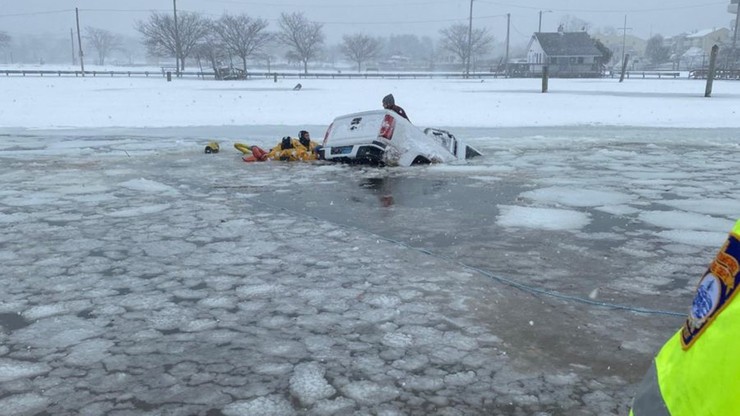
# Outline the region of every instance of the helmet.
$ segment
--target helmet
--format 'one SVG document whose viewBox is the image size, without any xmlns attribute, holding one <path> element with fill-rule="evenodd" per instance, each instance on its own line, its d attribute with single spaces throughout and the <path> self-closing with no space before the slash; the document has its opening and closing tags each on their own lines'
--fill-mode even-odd
<svg viewBox="0 0 740 416">
<path fill-rule="evenodd" d="M 388 94 L 383 98 L 382 103 L 384 107 L 393 106 L 395 103 L 394 98 L 392 94 Z"/>
<path fill-rule="evenodd" d="M 281 143 L 281 149 L 284 150 L 290 149 L 293 148 L 291 138 L 288 136 L 286 136 L 282 138 Z"/>
</svg>

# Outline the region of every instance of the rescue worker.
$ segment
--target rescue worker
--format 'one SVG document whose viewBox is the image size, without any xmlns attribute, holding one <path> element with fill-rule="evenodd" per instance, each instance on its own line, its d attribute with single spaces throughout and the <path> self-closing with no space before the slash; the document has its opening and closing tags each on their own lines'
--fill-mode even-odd
<svg viewBox="0 0 740 416">
<path fill-rule="evenodd" d="M 631 416 L 726 416 L 740 414 L 740 304 L 740 300 L 735 299 L 740 285 L 740 221 L 737 221 L 727 240 L 700 280 L 687 319 L 682 328 L 665 343 L 654 360 L 635 396 L 630 413 Z"/>
<path fill-rule="evenodd" d="M 300 130 L 298 141 L 308 152 L 314 156 L 318 154 L 322 147 L 318 143 L 311 141 L 310 134 L 307 130 Z"/>
<path fill-rule="evenodd" d="M 280 160 L 284 161 L 299 160 L 299 154 L 305 153 L 305 149 L 303 147 L 297 140 L 287 136 L 282 138 L 280 143 L 279 143 L 268 152 L 266 159 L 271 160 Z"/>
<path fill-rule="evenodd" d="M 304 160 L 316 160 L 318 159 L 323 160 L 323 146 L 311 140 L 309 131 L 301 130 L 299 133 L 299 140 L 300 144 L 304 146 L 307 150 L 309 154 L 307 156 Z"/>
<path fill-rule="evenodd" d="M 393 111 L 409 121 L 410 121 L 404 109 L 399 106 L 395 104 L 394 98 L 392 94 L 388 94 L 383 98 L 382 103 L 384 109 Z"/>
<path fill-rule="evenodd" d="M 244 162 L 249 162 L 273 160 L 290 161 L 304 161 L 317 160 L 320 147 L 318 144 L 310 140 L 310 135 L 308 131 L 302 130 L 299 133 L 299 139 L 295 139 L 288 136 L 282 138 L 281 141 L 268 152 L 257 146 L 249 146 L 248 148 L 252 153 L 243 157 Z"/>
</svg>

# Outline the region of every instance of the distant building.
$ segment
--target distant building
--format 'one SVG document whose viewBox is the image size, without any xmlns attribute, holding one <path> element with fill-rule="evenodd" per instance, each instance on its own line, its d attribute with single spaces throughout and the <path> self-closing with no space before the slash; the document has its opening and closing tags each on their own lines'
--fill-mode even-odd
<svg viewBox="0 0 740 416">
<path fill-rule="evenodd" d="M 686 45 L 690 48 L 698 48 L 709 55 L 711 49 L 715 44 L 720 45 L 728 44 L 731 40 L 730 31 L 728 28 L 721 28 L 717 29 L 706 29 L 690 34 L 685 37 Z"/>
<path fill-rule="evenodd" d="M 531 75 L 537 76 L 542 74 L 543 67 L 547 65 L 550 76 L 557 77 L 596 77 L 601 76 L 601 70 L 598 59 L 603 55 L 595 45 L 595 41 L 585 32 L 566 32 L 560 31 L 553 33 L 538 32 L 534 33 L 527 48 L 527 61 Z"/>
<path fill-rule="evenodd" d="M 722 49 L 728 48 L 732 41 L 730 29 L 724 28 L 719 29 L 707 29 L 688 34 L 684 33 L 665 39 L 665 44 L 670 47 L 675 68 L 689 69 L 707 66 L 712 47 L 716 44 Z"/>
</svg>

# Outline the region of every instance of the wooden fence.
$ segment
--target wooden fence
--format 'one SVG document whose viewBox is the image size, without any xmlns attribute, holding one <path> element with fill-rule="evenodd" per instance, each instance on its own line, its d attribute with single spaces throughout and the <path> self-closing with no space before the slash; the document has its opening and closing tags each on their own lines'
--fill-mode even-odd
<svg viewBox="0 0 740 416">
<path fill-rule="evenodd" d="M 729 79 L 740 80 L 740 69 L 725 69 L 721 68 L 715 70 L 715 79 Z M 701 68 L 697 69 L 694 69 L 689 72 L 689 78 L 698 79 L 706 79 L 709 72 L 708 68 Z"/>
<path fill-rule="evenodd" d="M 373 72 L 360 73 L 320 72 L 305 73 L 295 72 L 268 72 L 248 72 L 242 79 L 385 79 L 429 79 L 433 78 L 466 79 L 507 78 L 504 72 L 481 72 L 471 73 L 467 75 L 460 72 Z M 87 71 L 73 70 L 50 70 L 0 69 L 0 76 L 10 77 L 15 76 L 24 77 L 29 76 L 84 77 L 158 77 L 167 78 L 168 72 L 172 78 L 215 79 L 215 73 L 211 71 L 183 71 L 178 74 L 173 71 L 158 70 L 146 71 Z M 669 71 L 627 71 L 625 74 L 626 78 L 664 78 L 675 79 L 681 76 L 681 72 Z M 716 75 L 717 79 L 740 79 L 740 70 L 728 70 L 718 69 Z M 706 78 L 707 69 L 694 69 L 688 73 L 688 78 L 699 79 Z M 619 74 L 611 71 L 604 76 L 613 78 Z M 511 78 L 522 78 L 522 74 L 512 74 Z"/>
<path fill-rule="evenodd" d="M 479 79 L 504 77 L 504 73 L 490 72 L 472 73 L 468 75 L 457 72 L 393 72 L 342 73 L 322 72 L 309 73 L 289 72 L 248 72 L 242 79 L 285 79 L 289 78 L 296 79 L 421 79 L 438 78 Z M 16 70 L 0 69 L 0 75 L 11 76 L 39 76 L 98 77 L 162 77 L 167 78 L 168 74 L 173 78 L 186 78 L 215 79 L 215 73 L 211 71 L 183 71 L 178 74 L 173 71 L 89 71 L 69 70 Z"/>
</svg>

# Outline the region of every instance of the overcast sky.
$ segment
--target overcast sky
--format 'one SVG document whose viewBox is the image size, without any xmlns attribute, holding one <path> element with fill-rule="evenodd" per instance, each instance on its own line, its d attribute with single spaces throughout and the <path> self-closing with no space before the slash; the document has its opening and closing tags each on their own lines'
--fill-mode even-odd
<svg viewBox="0 0 740 416">
<path fill-rule="evenodd" d="M 731 0 L 677 0 L 673 2 L 652 0 L 627 0 L 608 2 L 589 0 L 473 0 L 473 26 L 487 26 L 499 42 L 506 38 L 506 14 L 511 13 L 511 35 L 513 43 L 526 41 L 537 28 L 539 15 L 542 9 L 542 31 L 555 31 L 563 16 L 573 16 L 591 23 L 591 32 L 608 27 L 621 28 L 627 15 L 628 33 L 645 38 L 657 33 L 667 36 L 710 28 L 729 27 L 734 16 L 726 10 Z M 467 23 L 470 10 L 470 0 L 199 0 L 177 0 L 177 10 L 198 11 L 215 18 L 226 12 L 231 14 L 246 13 L 251 16 L 268 19 L 275 30 L 280 12 L 304 12 L 309 19 L 323 23 L 328 42 L 338 42 L 343 34 L 362 32 L 372 35 L 406 34 L 411 33 L 436 37 L 440 29 L 455 23 Z M 134 21 L 145 19 L 153 10 L 170 12 L 173 7 L 173 0 L 0 0 L 0 30 L 13 35 L 36 32 L 66 35 L 75 24 L 74 8 L 80 8 L 81 27 L 90 26 L 104 28 L 122 34 L 137 35 L 133 28 Z"/>
</svg>

